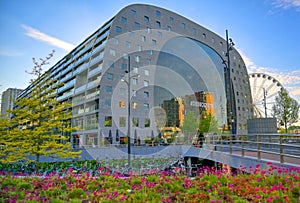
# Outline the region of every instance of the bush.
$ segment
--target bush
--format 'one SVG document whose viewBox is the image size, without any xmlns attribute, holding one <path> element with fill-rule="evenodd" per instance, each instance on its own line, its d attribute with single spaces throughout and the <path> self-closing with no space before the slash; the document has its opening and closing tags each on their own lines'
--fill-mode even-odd
<svg viewBox="0 0 300 203">
<path fill-rule="evenodd" d="M 81 199 L 85 197 L 86 195 L 84 191 L 80 188 L 74 188 L 73 190 L 69 192 L 68 197 L 68 198 L 73 199 L 78 198 L 76 199 Z"/>
</svg>

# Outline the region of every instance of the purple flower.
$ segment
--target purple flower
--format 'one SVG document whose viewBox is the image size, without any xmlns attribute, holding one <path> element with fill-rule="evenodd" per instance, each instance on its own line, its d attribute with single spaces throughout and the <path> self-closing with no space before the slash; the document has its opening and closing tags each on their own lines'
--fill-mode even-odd
<svg viewBox="0 0 300 203">
<path fill-rule="evenodd" d="M 123 196 L 118 200 L 121 201 L 122 201 L 126 199 L 126 196 L 125 195 Z"/>
</svg>

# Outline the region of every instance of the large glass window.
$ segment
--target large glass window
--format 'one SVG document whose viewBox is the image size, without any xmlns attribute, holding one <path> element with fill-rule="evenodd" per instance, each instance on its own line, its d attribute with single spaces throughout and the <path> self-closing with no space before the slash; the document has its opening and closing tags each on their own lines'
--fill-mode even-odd
<svg viewBox="0 0 300 203">
<path fill-rule="evenodd" d="M 105 116 L 104 126 L 107 127 L 111 127 L 112 125 L 112 116 Z"/>
<path fill-rule="evenodd" d="M 126 125 L 126 118 L 124 117 L 119 117 L 119 127 L 125 127 Z"/>
<path fill-rule="evenodd" d="M 159 120 L 163 114 L 166 121 L 166 126 L 173 126 L 180 127 L 186 118 L 188 120 L 191 115 L 201 119 L 212 118 L 218 123 L 218 127 L 211 127 L 208 132 L 217 132 L 218 128 L 228 127 L 228 108 L 229 104 L 227 104 L 228 99 L 225 87 L 224 66 L 223 61 L 219 54 L 208 46 L 198 41 L 185 37 L 175 37 L 165 43 L 160 52 L 157 59 L 157 65 L 165 68 L 155 70 L 154 80 L 154 84 L 159 83 L 159 86 L 154 87 L 153 95 L 151 94 L 151 100 L 153 96 L 154 105 L 162 108 L 160 112 L 155 112 L 155 120 Z M 180 49 L 177 48 L 180 43 Z M 148 84 L 145 81 L 145 86 Z"/>
<path fill-rule="evenodd" d="M 139 118 L 135 117 L 132 119 L 132 124 L 133 126 L 131 127 L 139 127 Z"/>
<path fill-rule="evenodd" d="M 150 118 L 145 118 L 144 123 L 144 127 L 146 128 L 150 127 Z"/>
</svg>

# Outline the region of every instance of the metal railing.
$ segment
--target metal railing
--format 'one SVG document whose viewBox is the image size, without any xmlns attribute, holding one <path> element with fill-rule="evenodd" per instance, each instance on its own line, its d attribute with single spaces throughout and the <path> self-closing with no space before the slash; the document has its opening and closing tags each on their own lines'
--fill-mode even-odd
<svg viewBox="0 0 300 203">
<path fill-rule="evenodd" d="M 296 134 L 250 134 L 248 135 L 218 135 L 208 136 L 205 138 L 204 145 L 210 146 L 210 149 L 214 149 L 215 151 L 226 152 L 232 154 L 239 154 L 244 157 L 245 156 L 253 156 L 259 159 L 268 159 L 272 160 L 277 159 L 282 163 L 289 162 L 285 159 L 291 158 L 289 160 L 293 159 L 296 164 L 300 165 L 300 135 Z"/>
</svg>

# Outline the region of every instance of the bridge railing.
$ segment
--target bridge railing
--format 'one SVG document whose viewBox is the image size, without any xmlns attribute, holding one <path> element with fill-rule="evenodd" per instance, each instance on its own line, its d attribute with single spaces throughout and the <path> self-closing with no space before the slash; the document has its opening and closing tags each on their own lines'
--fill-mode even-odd
<svg viewBox="0 0 300 203">
<path fill-rule="evenodd" d="M 262 155 L 266 159 L 277 159 L 280 163 L 291 162 L 289 161 L 296 162 L 299 166 L 300 162 L 300 135 L 296 134 L 259 134 L 237 135 L 208 135 L 205 139 L 204 143 L 204 147 L 208 147 L 216 151 L 227 152 L 231 154 L 239 154 L 242 156 L 254 156 L 258 159 L 262 159 Z"/>
</svg>

